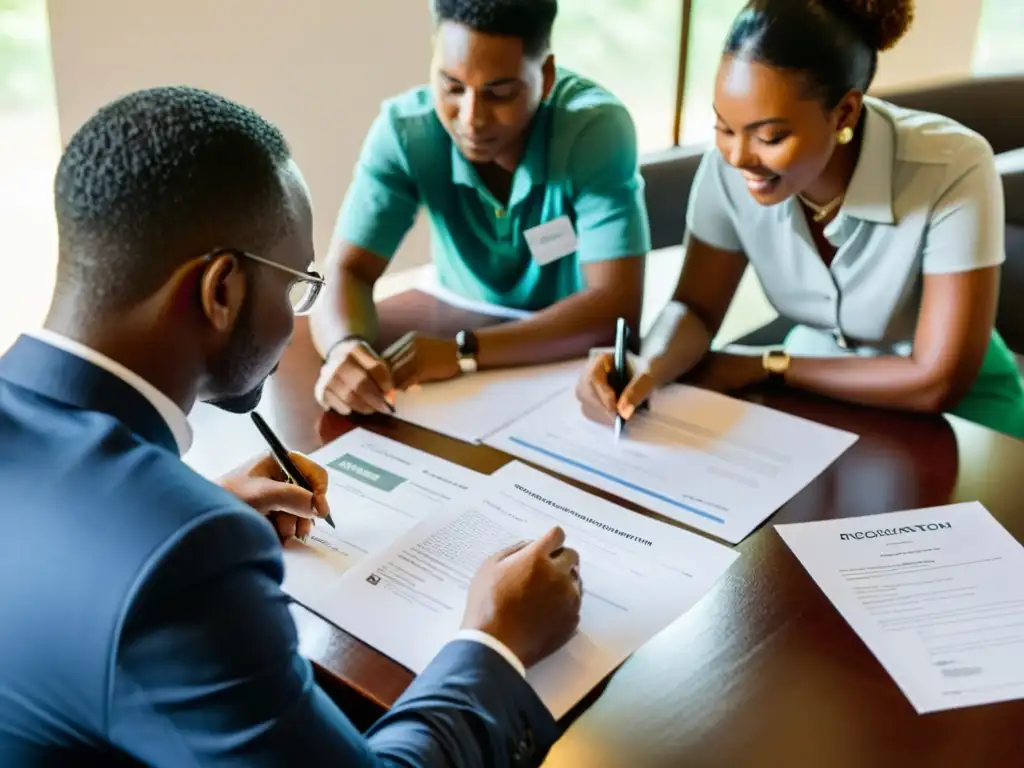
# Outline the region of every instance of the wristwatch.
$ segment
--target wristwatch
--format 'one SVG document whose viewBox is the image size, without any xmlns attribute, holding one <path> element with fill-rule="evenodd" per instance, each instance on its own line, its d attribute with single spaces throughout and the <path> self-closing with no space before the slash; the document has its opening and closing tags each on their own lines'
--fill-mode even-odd
<svg viewBox="0 0 1024 768">
<path fill-rule="evenodd" d="M 457 333 L 455 339 L 457 346 L 457 357 L 460 370 L 464 374 L 477 372 L 478 367 L 477 361 L 478 345 L 478 341 L 476 335 L 470 330 L 464 330 Z"/>
<path fill-rule="evenodd" d="M 762 358 L 762 362 L 764 370 L 768 375 L 769 379 L 774 380 L 784 380 L 790 366 L 790 354 L 783 349 L 771 349 L 764 352 Z"/>
</svg>

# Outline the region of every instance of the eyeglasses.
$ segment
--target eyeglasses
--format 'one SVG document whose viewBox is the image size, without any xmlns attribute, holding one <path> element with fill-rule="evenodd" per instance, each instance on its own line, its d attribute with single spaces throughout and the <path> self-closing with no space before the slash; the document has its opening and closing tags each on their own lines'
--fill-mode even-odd
<svg viewBox="0 0 1024 768">
<path fill-rule="evenodd" d="M 295 280 L 289 289 L 289 299 L 296 315 L 307 314 L 312 308 L 326 282 L 325 278 L 313 269 L 303 272 L 291 268 L 248 252 L 232 248 L 219 248 L 206 255 L 207 261 L 220 255 L 227 254 L 244 257 L 256 262 L 285 272 L 293 276 Z"/>
</svg>

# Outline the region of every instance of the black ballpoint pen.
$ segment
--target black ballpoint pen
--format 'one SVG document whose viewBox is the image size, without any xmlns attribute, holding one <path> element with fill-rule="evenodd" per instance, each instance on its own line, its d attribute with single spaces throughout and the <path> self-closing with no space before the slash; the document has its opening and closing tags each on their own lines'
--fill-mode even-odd
<svg viewBox="0 0 1024 768">
<path fill-rule="evenodd" d="M 629 332 L 629 327 L 625 319 L 621 317 L 617 319 L 614 355 L 614 367 L 610 383 L 614 392 L 617 404 L 629 381 L 629 375 L 627 357 L 627 351 Z M 625 426 L 625 421 L 617 411 L 615 418 L 615 439 L 618 440 Z"/>
<path fill-rule="evenodd" d="M 266 422 L 257 412 L 253 411 L 250 415 L 252 420 L 269 447 L 272 454 L 289 481 L 308 491 L 313 492 L 313 488 L 291 460 L 286 449 Z M 332 528 L 336 528 L 329 512 L 324 519 Z"/>
</svg>

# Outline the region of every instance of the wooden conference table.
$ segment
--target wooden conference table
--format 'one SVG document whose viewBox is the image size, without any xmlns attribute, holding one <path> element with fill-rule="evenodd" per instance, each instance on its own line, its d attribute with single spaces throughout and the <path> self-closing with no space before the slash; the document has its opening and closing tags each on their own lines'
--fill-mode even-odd
<svg viewBox="0 0 1024 768">
<path fill-rule="evenodd" d="M 867 648 L 821 592 L 775 532 L 773 524 L 865 515 L 976 499 L 982 502 L 1018 540 L 1024 540 L 1024 444 L 960 420 L 886 413 L 847 406 L 792 393 L 749 396 L 765 405 L 860 434 L 860 441 L 738 547 L 742 557 L 698 605 L 635 654 L 572 715 L 572 723 L 546 763 L 553 766 L 884 766 L 888 765 L 971 766 L 1024 764 L 1024 701 L 919 716 Z M 413 679 L 410 672 L 299 606 L 294 607 L 304 653 L 316 663 L 329 689 L 378 707 L 390 705 Z M 354 427 L 357 422 L 321 412 L 311 396 L 319 365 L 305 322 L 300 323 L 260 409 L 290 447 L 309 451 Z M 423 293 L 409 290 L 380 304 L 382 341 L 389 342 L 407 328 L 451 337 L 460 329 L 496 322 L 491 318 L 452 308 Z M 487 474 L 511 459 L 488 447 L 468 445 L 394 419 L 359 419 L 360 426 Z M 219 438 L 242 459 L 256 448 L 249 428 Z"/>
</svg>

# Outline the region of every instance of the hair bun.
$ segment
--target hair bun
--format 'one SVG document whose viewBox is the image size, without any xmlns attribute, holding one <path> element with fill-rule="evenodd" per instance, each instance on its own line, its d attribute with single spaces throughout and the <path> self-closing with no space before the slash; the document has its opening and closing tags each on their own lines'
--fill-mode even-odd
<svg viewBox="0 0 1024 768">
<path fill-rule="evenodd" d="M 870 45 L 880 52 L 892 48 L 906 33 L 914 19 L 915 7 L 914 0 L 821 0 L 821 4 L 855 24 Z"/>
</svg>

